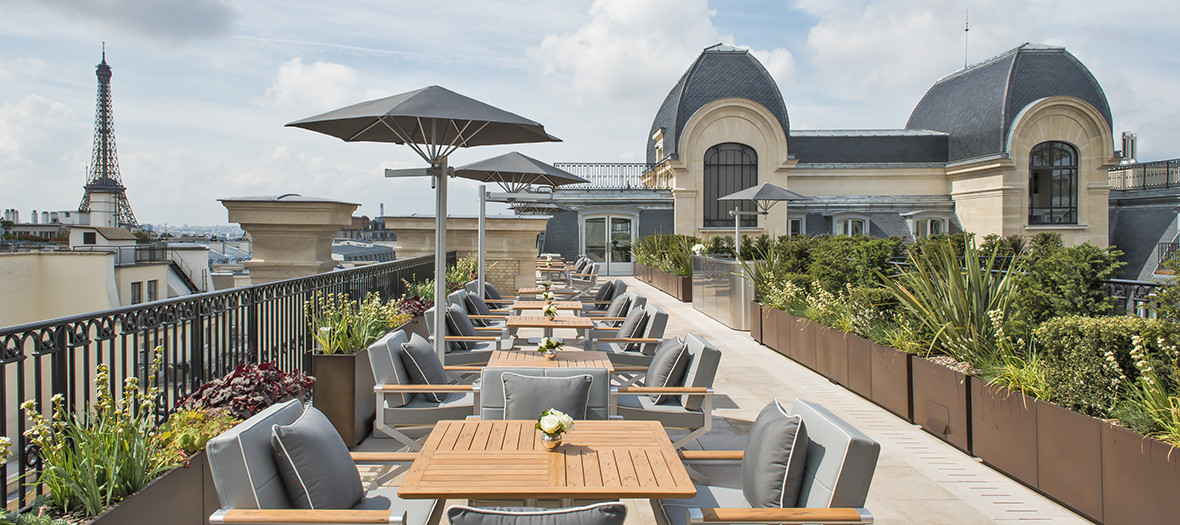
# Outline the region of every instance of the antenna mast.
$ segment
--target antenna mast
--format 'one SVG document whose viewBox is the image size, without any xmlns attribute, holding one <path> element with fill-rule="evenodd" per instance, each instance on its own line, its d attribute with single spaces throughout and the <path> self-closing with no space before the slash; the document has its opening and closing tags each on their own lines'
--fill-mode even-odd
<svg viewBox="0 0 1180 525">
<path fill-rule="evenodd" d="M 964 45 L 964 69 L 968 68 L 968 46 L 969 24 L 969 10 L 965 8 Z"/>
</svg>

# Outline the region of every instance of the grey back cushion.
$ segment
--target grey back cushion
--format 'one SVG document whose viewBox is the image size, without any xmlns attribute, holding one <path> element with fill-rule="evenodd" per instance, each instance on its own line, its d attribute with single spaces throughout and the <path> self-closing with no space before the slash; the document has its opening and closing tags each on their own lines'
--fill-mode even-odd
<svg viewBox="0 0 1180 525">
<path fill-rule="evenodd" d="M 589 390 L 584 419 L 597 420 L 605 420 L 609 417 L 611 392 L 610 375 L 606 368 L 550 368 L 528 367 L 485 367 L 481 372 L 480 380 L 481 388 L 479 395 L 479 418 L 493 420 L 506 419 L 506 402 L 501 375 L 508 373 L 530 376 L 557 377 L 558 378 L 583 375 L 589 375 L 592 379 Z M 535 414 L 526 415 L 523 419 L 535 419 L 541 410 L 549 406 L 540 406 Z"/>
<path fill-rule="evenodd" d="M 291 502 L 278 472 L 273 453 L 271 438 L 273 426 L 290 424 L 299 418 L 304 412 L 300 401 L 293 399 L 269 407 L 208 441 L 206 450 L 212 476 L 221 508 L 232 509 L 277 509 L 292 508 Z"/>
<path fill-rule="evenodd" d="M 446 312 L 447 332 L 449 335 L 462 336 L 476 336 L 474 326 L 466 314 L 465 306 L 455 305 L 449 305 Z M 462 341 L 452 341 L 448 348 L 454 351 L 460 351 L 477 346 L 475 341 L 466 342 Z"/>
<path fill-rule="evenodd" d="M 459 505 L 453 506 L 447 509 L 447 517 L 452 525 L 622 525 L 626 518 L 626 505 L 615 502 L 605 502 L 579 507 L 554 509 L 523 507 L 506 508 L 500 507 L 481 508 Z"/>
<path fill-rule="evenodd" d="M 468 311 L 477 315 L 491 315 L 491 311 L 484 299 L 477 295 L 468 293 L 466 296 L 467 307 Z"/>
<path fill-rule="evenodd" d="M 401 329 L 391 332 L 369 346 L 369 355 L 372 371 L 375 381 L 375 385 L 402 385 L 411 384 L 406 369 L 403 365 L 401 355 L 401 345 L 408 342 L 407 334 Z M 411 395 L 404 393 L 389 393 L 382 396 L 386 407 L 393 408 L 403 406 L 409 402 Z"/>
<path fill-rule="evenodd" d="M 672 339 L 661 342 L 648 368 L 647 375 L 645 381 L 645 386 L 652 387 L 660 387 L 679 386 L 687 369 L 690 358 L 687 352 L 685 345 L 674 338 Z M 659 404 L 673 399 L 677 396 L 663 394 L 651 394 L 650 397 L 653 403 Z"/>
<path fill-rule="evenodd" d="M 357 469 L 343 440 L 326 416 L 312 406 L 308 406 L 300 418 L 288 425 L 273 425 L 272 442 L 274 458 L 290 498 L 296 508 L 317 509 L 350 509 L 364 497 L 365 492 Z"/>
<path fill-rule="evenodd" d="M 617 298 L 619 296 L 627 294 L 627 286 L 625 282 L 621 280 L 614 280 L 614 287 L 611 299 Z"/>
<path fill-rule="evenodd" d="M 620 326 L 617 337 L 622 338 L 634 338 L 641 337 L 646 324 L 645 308 L 632 308 L 628 313 L 625 319 Z"/>
<path fill-rule="evenodd" d="M 640 330 L 640 334 L 633 337 L 643 338 L 658 339 L 662 338 L 667 323 L 668 315 L 664 310 L 653 304 L 644 307 L 645 314 L 643 327 Z M 656 347 L 656 343 L 629 343 L 627 349 L 631 351 L 640 351 L 646 355 L 653 355 Z"/>
<path fill-rule="evenodd" d="M 565 377 L 550 377 L 523 375 L 515 373 L 503 373 L 501 377 L 505 405 L 504 412 L 504 419 L 537 419 L 542 411 L 550 408 L 561 411 L 576 420 L 585 419 L 590 389 L 593 379 L 590 375 L 580 375 Z"/>
<path fill-rule="evenodd" d="M 760 412 L 751 428 L 741 463 L 742 491 L 748 502 L 755 508 L 787 508 L 796 506 L 804 476 L 805 465 L 807 460 L 807 429 L 801 416 L 788 414 L 775 399 Z"/>
<path fill-rule="evenodd" d="M 608 317 L 621 317 L 622 315 L 627 309 L 630 302 L 630 297 L 627 295 L 620 295 L 622 296 L 615 297 L 607 308 L 605 315 Z"/>
<path fill-rule="evenodd" d="M 722 352 L 702 337 L 696 334 L 688 333 L 685 337 L 684 342 L 691 361 L 684 375 L 682 385 L 692 387 L 712 387 L 718 368 Z M 701 410 L 704 399 L 703 395 L 691 395 L 687 396 L 680 396 L 680 402 L 685 409 L 696 411 Z"/>
<path fill-rule="evenodd" d="M 801 416 L 807 426 L 809 440 L 804 478 L 798 501 L 799 507 L 863 507 L 869 490 L 880 450 L 879 444 L 820 405 L 800 399 L 793 406 L 791 412 Z"/>
<path fill-rule="evenodd" d="M 502 299 L 502 295 L 498 291 L 498 290 L 494 285 L 489 282 L 485 281 L 485 293 L 488 298 L 497 300 Z"/>
<path fill-rule="evenodd" d="M 409 384 L 424 385 L 448 384 L 448 379 L 444 367 L 433 347 L 430 343 L 417 334 L 413 334 L 409 341 L 401 345 L 400 359 L 409 379 Z M 435 393 L 422 393 L 421 395 L 428 401 L 437 403 L 442 402 L 443 394 Z"/>
<path fill-rule="evenodd" d="M 597 292 L 594 298 L 595 301 L 605 301 L 613 296 L 613 292 L 615 285 L 613 281 L 609 281 L 601 286 Z"/>
</svg>

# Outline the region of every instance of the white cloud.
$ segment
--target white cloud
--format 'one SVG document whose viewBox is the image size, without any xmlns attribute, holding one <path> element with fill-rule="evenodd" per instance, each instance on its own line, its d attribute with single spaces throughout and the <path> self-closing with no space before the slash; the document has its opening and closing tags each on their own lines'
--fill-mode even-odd
<svg viewBox="0 0 1180 525">
<path fill-rule="evenodd" d="M 263 97 L 255 100 L 256 104 L 265 107 L 286 110 L 296 110 L 308 114 L 332 109 L 361 101 L 364 94 L 358 83 L 358 73 L 354 68 L 336 63 L 318 61 L 305 65 L 301 57 L 294 57 L 280 66 L 271 86 Z"/>
<path fill-rule="evenodd" d="M 236 17 L 234 10 L 223 0 L 194 0 L 172 1 L 148 0 L 56 0 L 50 1 L 26 0 L 26 2 L 52 9 L 72 19 L 102 26 L 114 33 L 128 32 L 164 42 L 177 43 L 193 39 L 208 38 L 229 35 Z"/>
<path fill-rule="evenodd" d="M 640 2 L 625 0 L 596 0 L 590 9 L 590 21 L 572 33 L 547 35 L 531 53 L 534 58 L 541 61 L 555 92 L 566 94 L 576 102 L 622 106 L 637 98 L 646 103 L 653 98 L 662 98 L 705 46 L 733 39 L 719 34 L 710 21 L 710 13 L 706 0 L 655 0 Z"/>
<path fill-rule="evenodd" d="M 15 103 L 0 103 L 0 185 L 8 195 L 17 196 L 32 194 L 49 197 L 54 202 L 60 201 L 56 207 L 67 206 L 64 202 L 72 200 L 74 195 L 64 197 L 60 194 L 72 182 L 79 192 L 85 178 L 85 154 L 77 145 L 87 143 L 85 130 L 74 118 L 73 112 L 62 103 L 49 100 L 39 95 L 30 95 Z M 5 203 L 12 206 L 18 202 Z M 50 203 L 38 204 L 43 207 Z"/>
<path fill-rule="evenodd" d="M 751 52 L 763 65 L 771 76 L 779 86 L 780 90 L 785 90 L 787 86 L 794 81 L 795 69 L 795 59 L 792 53 L 788 50 L 784 48 L 776 48 L 769 50 L 751 50 Z"/>
</svg>

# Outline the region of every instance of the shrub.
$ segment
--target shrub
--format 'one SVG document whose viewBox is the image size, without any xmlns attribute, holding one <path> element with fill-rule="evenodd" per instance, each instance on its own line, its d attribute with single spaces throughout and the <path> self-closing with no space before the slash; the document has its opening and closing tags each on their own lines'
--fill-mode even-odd
<svg viewBox="0 0 1180 525">
<path fill-rule="evenodd" d="M 176 454 L 177 462 L 185 461 L 188 456 L 204 450 L 206 443 L 212 438 L 228 430 L 242 420 L 234 416 L 224 409 L 181 409 L 170 414 L 169 418 L 160 428 L 160 438 L 165 449 Z"/>
<path fill-rule="evenodd" d="M 1132 345 L 1131 355 L 1136 369 L 1140 374 L 1138 379 L 1128 387 L 1130 406 L 1141 416 L 1131 420 L 1141 432 L 1175 444 L 1180 445 L 1180 382 L 1180 350 L 1161 339 L 1156 342 L 1159 347 L 1158 358 L 1149 357 L 1148 344 L 1138 335 L 1132 337 Z M 1167 364 L 1167 368 L 1157 367 L 1156 363 Z"/>
<path fill-rule="evenodd" d="M 1026 271 L 1020 277 L 1013 316 L 1016 331 L 1025 335 L 1049 318 L 1070 315 L 1095 316 L 1108 313 L 1113 306 L 1115 300 L 1103 290 L 1103 282 L 1115 276 L 1117 270 L 1125 264 L 1117 259 L 1123 253 L 1113 247 L 1103 249 L 1088 243 L 1067 247 L 1062 246 L 1060 236 L 1056 234 L 1039 234 L 1034 239 L 1033 246 L 1026 255 Z"/>
<path fill-rule="evenodd" d="M 33 425 L 25 434 L 41 461 L 42 472 L 38 482 L 47 489 L 51 506 L 64 513 L 78 512 L 87 517 L 96 516 L 109 506 L 133 494 L 164 472 L 176 466 L 154 433 L 155 403 L 158 391 L 154 385 L 142 393 L 137 376 L 124 379 L 121 399 L 113 396 L 107 364 L 97 366 L 95 382 L 96 398 L 95 403 L 80 414 L 68 409 L 61 394 L 52 397 L 52 416 L 48 420 L 37 408 L 35 402 L 27 401 L 21 406 Z M 157 348 L 150 372 L 153 378 L 159 371 L 161 349 Z"/>
<path fill-rule="evenodd" d="M 691 275 L 692 266 L 691 258 L 693 254 L 692 247 L 700 242 L 696 237 L 684 235 L 672 234 L 670 235 L 649 235 L 640 239 L 634 246 L 635 260 L 641 264 L 654 267 L 666 272 L 676 275 Z"/>
<path fill-rule="evenodd" d="M 363 302 L 358 303 L 350 300 L 347 294 L 325 294 L 317 291 L 313 299 L 305 302 L 304 307 L 309 319 L 309 327 L 318 351 L 326 354 L 343 353 L 349 354 L 358 352 L 390 330 L 404 323 L 408 318 L 400 313 L 397 300 L 383 303 L 376 293 L 370 293 Z"/>
<path fill-rule="evenodd" d="M 310 397 L 315 378 L 298 371 L 284 373 L 272 363 L 238 365 L 230 374 L 202 385 L 194 392 L 181 399 L 177 406 L 182 409 L 202 410 L 216 408 L 225 408 L 235 417 L 246 419 L 273 404 L 295 398 L 305 400 Z"/>
<path fill-rule="evenodd" d="M 1111 417 L 1123 397 L 1122 392 L 1129 384 L 1138 380 L 1140 374 L 1132 357 L 1133 335 L 1148 341 L 1175 341 L 1175 326 L 1163 321 L 1124 316 L 1099 317 L 1069 316 L 1048 320 L 1034 331 L 1035 343 L 1045 357 L 1047 382 L 1057 404 L 1092 416 L 1106 418 Z M 1149 360 L 1158 371 L 1172 369 L 1156 348 L 1149 352 Z"/>
<path fill-rule="evenodd" d="M 1152 307 L 1158 317 L 1175 322 L 1180 322 L 1180 257 L 1174 256 L 1166 260 L 1163 265 L 1167 269 L 1173 271 L 1173 276 L 1165 283 L 1156 289 L 1156 294 L 1152 302 Z"/>
</svg>

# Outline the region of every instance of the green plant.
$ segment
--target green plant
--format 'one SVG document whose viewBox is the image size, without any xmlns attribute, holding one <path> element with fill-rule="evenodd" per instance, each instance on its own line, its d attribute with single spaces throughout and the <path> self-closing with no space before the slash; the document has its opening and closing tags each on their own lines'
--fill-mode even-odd
<svg viewBox="0 0 1180 525">
<path fill-rule="evenodd" d="M 51 510 L 49 497 L 43 494 L 37 496 L 33 501 L 29 508 L 34 510 L 23 513 L 8 511 L 3 511 L 0 515 L 0 525 L 71 525 L 68 521 L 50 515 Z"/>
<path fill-rule="evenodd" d="M 1157 341 L 1165 361 L 1171 366 L 1164 370 L 1159 370 L 1154 366 L 1142 337 L 1135 335 L 1132 339 L 1131 355 L 1139 375 L 1138 379 L 1129 385 L 1128 399 L 1145 417 L 1146 428 L 1145 433 L 1180 446 L 1180 394 L 1177 389 L 1180 385 L 1180 352 L 1175 345 L 1168 345 L 1162 338 Z"/>
<path fill-rule="evenodd" d="M 889 277 L 879 273 L 884 283 L 904 309 L 934 335 L 931 342 L 952 357 L 978 368 L 986 368 L 997 360 L 999 349 L 996 330 L 991 319 L 992 311 L 1006 312 L 1014 296 L 1016 280 L 1010 277 L 1021 270 L 1017 262 L 1010 259 L 1008 264 L 998 264 L 996 250 L 984 255 L 977 250 L 973 239 L 965 238 L 961 248 L 956 248 L 953 241 L 931 242 L 909 252 L 910 269 L 896 276 Z M 956 249 L 962 249 L 962 259 L 956 256 Z"/>
<path fill-rule="evenodd" d="M 304 306 L 309 318 L 309 326 L 318 351 L 325 354 L 344 353 L 355 353 L 361 350 L 390 330 L 409 319 L 401 313 L 398 301 L 382 302 L 376 293 L 371 293 L 359 304 L 350 300 L 347 294 L 327 294 L 317 291 L 313 299 L 305 302 Z"/>
<path fill-rule="evenodd" d="M 42 462 L 42 473 L 38 481 L 47 489 L 51 505 L 63 513 L 77 511 L 88 517 L 99 515 L 105 508 L 133 494 L 157 476 L 176 466 L 162 446 L 155 432 L 154 413 L 158 391 L 154 385 L 141 392 L 138 378 L 133 376 L 124 380 L 121 399 L 113 396 L 107 364 L 99 364 L 95 378 L 96 402 L 81 414 L 68 409 L 61 394 L 52 397 L 52 416 L 49 420 L 38 410 L 34 401 L 26 401 L 22 406 L 33 425 L 25 434 Z M 154 378 L 159 371 L 162 349 L 157 347 L 150 374 Z"/>
<path fill-rule="evenodd" d="M 1109 313 L 1115 301 L 1103 289 L 1103 283 L 1116 276 L 1118 269 L 1125 264 L 1117 259 L 1123 253 L 1113 247 L 1099 248 L 1089 243 L 1064 247 L 1058 234 L 1039 234 L 1034 240 L 1034 247 L 1024 254 L 1026 271 L 1019 276 L 1020 284 L 1012 315 L 1016 331 L 1025 336 L 1048 318 L 1069 315 L 1097 316 Z"/>
<path fill-rule="evenodd" d="M 160 438 L 166 450 L 176 453 L 177 462 L 186 460 L 188 456 L 204 450 L 206 443 L 212 438 L 230 429 L 242 420 L 232 415 L 227 409 L 180 409 L 170 414 L 167 420 L 160 428 Z"/>
<path fill-rule="evenodd" d="M 1174 255 L 1163 262 L 1164 268 L 1172 272 L 1172 276 L 1162 285 L 1157 288 L 1152 303 L 1152 308 L 1158 317 L 1170 320 L 1174 322 L 1180 322 L 1180 257 Z"/>
</svg>

